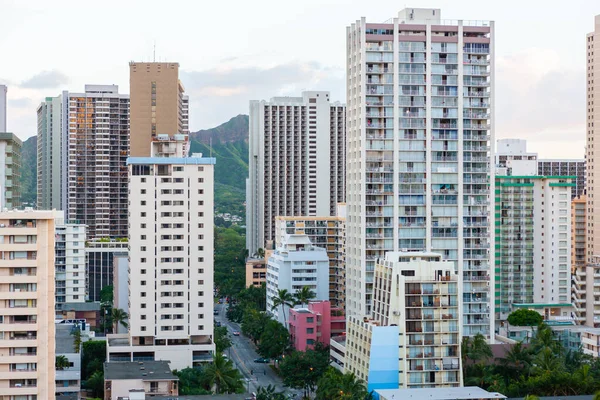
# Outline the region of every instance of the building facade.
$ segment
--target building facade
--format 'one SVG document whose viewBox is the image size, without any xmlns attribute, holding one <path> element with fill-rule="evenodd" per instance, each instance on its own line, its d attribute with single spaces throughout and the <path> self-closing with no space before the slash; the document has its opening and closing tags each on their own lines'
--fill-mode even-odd
<svg viewBox="0 0 600 400">
<path fill-rule="evenodd" d="M 374 303 L 372 319 L 349 318 L 346 340 L 345 371 L 354 373 L 359 378 L 365 380 L 369 391 L 377 389 L 462 387 L 462 378 L 460 344 L 463 325 L 460 320 L 460 312 L 463 298 L 459 290 L 459 277 L 452 262 L 442 261 L 440 254 L 421 252 L 387 252 L 385 259 L 378 260 L 375 271 Z"/>
<path fill-rule="evenodd" d="M 89 300 L 98 302 L 101 301 L 101 294 L 102 288 L 113 284 L 115 257 L 123 256 L 128 257 L 128 241 L 104 240 L 90 240 L 86 241 L 85 256 L 87 279 L 87 291 Z"/>
<path fill-rule="evenodd" d="M 571 193 L 572 199 L 585 194 L 586 180 L 586 165 L 585 160 L 581 159 L 580 160 L 574 159 L 538 159 L 538 170 L 537 174 L 541 176 L 576 176 L 573 180 L 574 186 Z"/>
<path fill-rule="evenodd" d="M 586 225 L 587 221 L 587 200 L 585 195 L 581 195 L 572 199 L 571 204 L 571 270 L 574 272 L 577 267 L 586 264 L 586 259 L 587 229 Z"/>
<path fill-rule="evenodd" d="M 0 400 L 22 399 L 30 400 L 55 398 L 55 370 L 54 277 L 55 213 L 51 211 L 27 211 L 0 211 L 0 281 L 0 320 L 3 324 L 0 334 Z"/>
<path fill-rule="evenodd" d="M 288 235 L 280 247 L 275 249 L 268 259 L 266 291 L 267 297 L 267 312 L 272 313 L 279 322 L 284 323 L 288 320 L 284 315 L 284 307 L 273 308 L 274 298 L 278 296 L 278 291 L 284 289 L 293 294 L 305 287 L 309 288 L 316 296 L 314 300 L 329 300 L 329 259 L 325 249 L 313 246 L 307 235 Z"/>
<path fill-rule="evenodd" d="M 75 224 L 65 223 L 64 219 L 60 219 L 56 222 L 55 245 L 55 304 L 56 310 L 62 310 L 64 303 L 83 303 L 88 299 L 87 294 L 88 287 L 87 282 L 88 277 L 86 269 L 86 226 L 82 224 Z"/>
<path fill-rule="evenodd" d="M 303 92 L 301 97 L 276 97 L 268 101 L 251 101 L 249 121 L 249 175 L 246 185 L 246 246 L 251 254 L 275 239 L 275 216 L 322 216 L 335 215 L 337 203 L 345 201 L 345 167 L 346 163 L 345 106 L 337 102 L 330 102 L 329 92 Z"/>
<path fill-rule="evenodd" d="M 280 247 L 288 234 L 306 234 L 314 246 L 321 247 L 327 250 L 327 254 L 329 258 L 329 301 L 336 307 L 344 307 L 345 303 L 345 267 L 344 263 L 345 241 L 345 217 L 341 216 L 333 216 L 329 217 L 276 217 L 275 224 L 275 244 L 276 248 Z"/>
<path fill-rule="evenodd" d="M 21 206 L 21 155 L 22 143 L 20 139 L 12 133 L 8 133 L 0 131 L 0 209 L 6 208 L 10 210 Z"/>
<path fill-rule="evenodd" d="M 502 175 L 535 175 L 538 167 L 538 153 L 527 152 L 527 144 L 526 140 L 518 139 L 499 139 L 497 142 L 495 157 L 495 164 L 497 171 L 499 168 Z"/>
<path fill-rule="evenodd" d="M 344 309 L 339 307 L 332 307 L 330 301 L 310 301 L 306 308 L 289 309 L 289 327 L 290 339 L 294 349 L 298 351 L 305 351 L 318 343 L 329 346 L 332 336 L 339 336 L 345 332 L 345 316 Z"/>
<path fill-rule="evenodd" d="M 591 327 L 600 327 L 600 281 L 596 278 L 600 277 L 600 257 L 592 257 L 591 261 L 585 263 L 576 267 L 572 275 L 572 299 L 575 318 L 578 323 Z"/>
<path fill-rule="evenodd" d="M 266 283 L 267 266 L 267 262 L 266 258 L 250 258 L 246 260 L 245 272 L 246 270 L 246 287 L 255 286 L 259 287 L 264 283 Z"/>
<path fill-rule="evenodd" d="M 600 95 L 600 81 L 594 79 L 594 70 L 598 71 L 600 68 L 600 51 L 594 51 L 594 47 L 598 48 L 600 41 L 600 15 L 596 15 L 594 22 L 594 31 L 587 34 L 586 41 L 586 58 L 587 62 L 586 77 L 587 104 L 586 111 L 586 161 L 587 165 L 586 178 L 586 190 L 588 213 L 587 235 L 588 239 L 587 244 L 587 261 L 591 263 L 593 257 L 600 254 L 600 202 L 594 202 L 595 193 L 600 195 L 600 179 L 596 185 L 594 177 L 594 171 L 600 169 L 600 162 L 596 163 L 596 159 L 594 153 L 594 144 L 600 140 L 600 119 L 600 107 L 594 107 L 594 102 Z"/>
<path fill-rule="evenodd" d="M 131 149 L 130 153 L 132 157 L 147 157 L 151 155 L 151 142 L 158 134 L 189 134 L 189 101 L 188 96 L 184 94 L 184 88 L 178 76 L 179 64 L 171 62 L 132 62 L 129 64 L 130 70 L 131 123 Z"/>
<path fill-rule="evenodd" d="M 38 206 L 64 210 L 66 219 L 88 225 L 88 238 L 112 237 L 117 238 L 127 237 L 127 175 L 126 162 L 129 152 L 129 95 L 119 94 L 117 85 L 85 85 L 85 93 L 72 93 L 65 91 L 57 98 L 48 98 L 38 108 L 38 193 Z"/>
<path fill-rule="evenodd" d="M 576 176 L 538 176 L 534 175 L 508 176 L 496 175 L 495 246 L 496 258 L 495 289 L 495 313 L 497 322 L 504 321 L 515 308 L 533 308 L 541 312 L 546 321 L 554 321 L 573 320 L 571 301 L 571 191 L 575 186 Z"/>
<path fill-rule="evenodd" d="M 56 375 L 55 379 L 56 385 L 56 392 L 57 396 L 61 395 L 68 396 L 74 396 L 75 399 L 79 398 L 79 393 L 81 390 L 81 352 L 75 350 L 75 337 L 72 333 L 79 328 L 76 324 L 59 323 L 55 324 L 56 340 L 56 356 L 62 356 L 66 357 L 70 365 L 56 370 Z"/>
<path fill-rule="evenodd" d="M 157 396 L 174 397 L 178 397 L 178 383 L 179 379 L 171 371 L 171 367 L 168 361 L 163 360 L 161 361 L 123 362 L 104 363 L 104 400 L 115 400 L 124 399 L 134 400 Z"/>
<path fill-rule="evenodd" d="M 444 259 L 453 262 L 461 278 L 459 283 L 464 302 L 463 334 L 469 336 L 480 333 L 493 340 L 493 323 L 472 324 L 466 315 L 480 315 L 479 321 L 489 320 L 489 309 L 494 300 L 485 277 L 489 276 L 494 254 L 488 250 L 493 241 L 489 231 L 489 212 L 494 206 L 487 200 L 494 189 L 493 171 L 489 168 L 494 156 L 493 86 L 494 82 L 494 23 L 482 21 L 456 21 L 452 24 L 442 23 L 439 9 L 411 9 L 402 10 L 390 23 L 372 24 L 361 18 L 347 28 L 347 138 L 346 304 L 348 314 L 361 318 L 370 314 L 372 308 L 373 274 L 376 260 L 389 251 L 423 250 L 441 253 Z"/>
<path fill-rule="evenodd" d="M 130 202 L 132 209 L 130 217 L 129 261 L 129 334 L 108 336 L 108 361 L 133 361 L 142 356 L 158 360 L 170 360 L 172 368 L 179 370 L 211 359 L 214 350 L 213 335 L 214 232 L 214 158 L 185 157 L 182 144 L 188 140 L 177 135 L 169 140 L 157 137 L 152 144 L 152 157 L 132 157 L 128 159 L 130 182 Z"/>
</svg>

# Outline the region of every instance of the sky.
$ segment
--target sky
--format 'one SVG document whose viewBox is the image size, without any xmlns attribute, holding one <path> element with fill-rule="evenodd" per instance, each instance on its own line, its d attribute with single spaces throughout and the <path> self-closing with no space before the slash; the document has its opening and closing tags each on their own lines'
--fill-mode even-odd
<svg viewBox="0 0 600 400">
<path fill-rule="evenodd" d="M 175 61 L 180 63 L 180 77 L 190 98 L 190 127 L 192 131 L 214 127 L 239 114 L 248 114 L 248 100 L 299 95 L 302 90 L 329 90 L 332 100 L 345 101 L 345 27 L 364 16 L 368 22 L 382 22 L 396 15 L 403 7 L 441 8 L 443 19 L 494 20 L 496 30 L 496 138 L 520 138 L 528 140 L 528 149 L 544 158 L 583 158 L 585 141 L 585 35 L 593 30 L 594 15 L 600 14 L 600 0 L 544 1 L 434 0 L 403 3 L 386 0 L 353 1 L 345 0 L 253 0 L 205 1 L 105 0 L 96 2 L 31 0 L 0 0 L 0 84 L 8 85 L 8 129 L 24 140 L 36 134 L 36 108 L 45 97 L 58 95 L 64 90 L 83 93 L 85 84 L 117 84 L 121 93 L 129 93 L 129 61 L 151 61 L 156 45 L 156 61 Z"/>
</svg>

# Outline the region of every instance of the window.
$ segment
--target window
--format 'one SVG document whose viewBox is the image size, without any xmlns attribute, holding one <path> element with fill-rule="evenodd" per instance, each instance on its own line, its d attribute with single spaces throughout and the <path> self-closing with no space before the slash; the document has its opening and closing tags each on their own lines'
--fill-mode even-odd
<svg viewBox="0 0 600 400">
<path fill-rule="evenodd" d="M 202 273 L 200 274 L 204 273 L 204 269 L 203 268 L 199 268 L 201 269 L 198 269 L 198 273 Z"/>
<path fill-rule="evenodd" d="M 199 325 L 198 328 L 200 330 L 204 330 L 204 326 L 203 325 Z"/>
<path fill-rule="evenodd" d="M 141 297 L 146 297 L 146 292 L 141 292 Z"/>
<path fill-rule="evenodd" d="M 146 285 L 146 281 L 144 280 L 143 280 L 140 282 L 142 283 L 140 284 L 145 286 Z"/>
<path fill-rule="evenodd" d="M 140 250 L 142 251 L 146 251 L 147 247 L 146 249 L 146 246 L 141 246 Z"/>
<path fill-rule="evenodd" d="M 204 239 L 204 235 L 198 235 L 198 239 L 203 240 Z"/>
<path fill-rule="evenodd" d="M 200 200 L 199 202 L 198 200 L 198 205 L 204 205 L 204 201 Z"/>
<path fill-rule="evenodd" d="M 306 342 L 307 345 L 314 345 L 314 339 L 307 339 Z"/>
<path fill-rule="evenodd" d="M 175 172 L 181 172 L 183 171 L 183 167 L 181 166 L 175 166 L 174 169 Z"/>
<path fill-rule="evenodd" d="M 146 274 L 146 269 L 142 269 L 140 270 L 141 274 Z M 143 260 L 145 260 L 144 258 Z"/>
<path fill-rule="evenodd" d="M 141 240 L 146 240 L 146 235 L 141 235 Z"/>
<path fill-rule="evenodd" d="M 205 182 L 204 181 L 204 179 L 202 178 L 198 178 L 198 182 L 201 183 Z"/>
<path fill-rule="evenodd" d="M 198 250 L 201 251 L 203 251 L 204 250 L 204 246 L 198 246 Z"/>
<path fill-rule="evenodd" d="M 198 171 L 204 171 L 204 168 L 201 166 L 199 166 L 198 169 Z"/>
<path fill-rule="evenodd" d="M 144 303 L 142 303 L 141 306 L 141 308 L 146 308 L 146 304 Z"/>
<path fill-rule="evenodd" d="M 203 189 L 199 189 L 198 192 L 198 194 L 204 194 L 204 190 Z"/>
<path fill-rule="evenodd" d="M 201 217 L 203 217 L 204 216 L 204 212 L 198 212 L 198 216 Z"/>
<path fill-rule="evenodd" d="M 140 193 L 142 194 L 146 194 L 146 189 L 141 189 Z"/>
<path fill-rule="evenodd" d="M 146 258 L 141 258 L 140 261 L 142 263 L 146 263 Z M 145 273 L 145 270 L 143 270 L 144 272 L 142 273 Z"/>
<path fill-rule="evenodd" d="M 313 334 L 314 332 L 314 328 L 306 328 L 306 333 L 309 334 Z"/>
<path fill-rule="evenodd" d="M 143 229 L 144 228 L 146 228 L 146 224 L 144 223 L 143 223 L 139 226 Z"/>
<path fill-rule="evenodd" d="M 203 257 L 199 257 L 198 260 L 198 262 L 204 262 L 204 258 Z"/>
<path fill-rule="evenodd" d="M 313 323 L 314 321 L 314 317 L 307 317 L 307 323 Z"/>
<path fill-rule="evenodd" d="M 203 223 L 199 223 L 198 226 L 198 228 L 204 228 L 204 224 Z"/>
<path fill-rule="evenodd" d="M 141 201 L 141 205 L 143 206 L 146 205 L 146 201 Z"/>
<path fill-rule="evenodd" d="M 146 320 L 146 315 L 141 315 L 141 320 Z"/>
<path fill-rule="evenodd" d="M 146 212 L 141 212 L 141 217 L 146 217 Z"/>
</svg>

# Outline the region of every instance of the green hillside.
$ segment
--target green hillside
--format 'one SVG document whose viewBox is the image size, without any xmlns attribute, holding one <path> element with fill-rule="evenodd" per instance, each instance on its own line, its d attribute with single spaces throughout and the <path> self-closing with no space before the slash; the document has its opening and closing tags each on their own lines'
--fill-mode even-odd
<svg viewBox="0 0 600 400">
<path fill-rule="evenodd" d="M 215 212 L 227 212 L 245 217 L 245 185 L 248 172 L 248 115 L 238 115 L 222 125 L 211 129 L 198 131 L 190 134 L 191 148 L 192 153 L 199 152 L 206 156 L 216 157 L 215 180 Z"/>
<path fill-rule="evenodd" d="M 21 155 L 21 202 L 31 206 L 36 202 L 37 198 L 37 135 L 29 138 L 23 143 Z"/>
</svg>

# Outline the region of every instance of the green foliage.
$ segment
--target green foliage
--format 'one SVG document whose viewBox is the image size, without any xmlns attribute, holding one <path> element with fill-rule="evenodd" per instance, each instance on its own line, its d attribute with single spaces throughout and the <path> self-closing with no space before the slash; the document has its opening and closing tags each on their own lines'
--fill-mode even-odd
<svg viewBox="0 0 600 400">
<path fill-rule="evenodd" d="M 306 397 L 315 390 L 318 381 L 325 372 L 329 366 L 329 348 L 318 343 L 313 350 L 307 350 L 306 352 L 294 351 L 289 355 L 284 358 L 280 365 L 280 374 L 283 378 L 283 382 L 286 386 L 304 390 Z"/>
<path fill-rule="evenodd" d="M 295 303 L 298 304 L 303 305 L 308 304 L 309 301 L 315 298 L 316 298 L 316 293 L 311 290 L 308 286 L 303 286 L 302 289 L 298 290 L 294 295 Z"/>
<path fill-rule="evenodd" d="M 70 365 L 70 363 L 67 357 L 63 355 L 57 355 L 55 361 L 55 368 L 58 370 L 63 370 L 69 367 Z"/>
<path fill-rule="evenodd" d="M 215 394 L 236 393 L 244 389 L 241 373 L 236 369 L 234 367 L 232 362 L 226 359 L 220 354 L 216 354 L 213 360 L 213 363 L 204 368 L 203 374 L 205 381 L 209 386 L 214 389 Z"/>
<path fill-rule="evenodd" d="M 83 352 L 81 366 L 82 364 L 82 380 L 92 376 L 96 372 L 103 372 L 103 364 L 106 360 L 106 341 L 97 341 L 91 340 L 83 343 Z"/>
<path fill-rule="evenodd" d="M 265 312 L 261 311 L 248 307 L 245 311 L 242 319 L 241 328 L 242 332 L 253 340 L 255 344 L 260 340 L 265 329 L 267 325 L 271 320 L 270 316 Z"/>
<path fill-rule="evenodd" d="M 84 386 L 87 390 L 92 392 L 92 396 L 99 397 L 103 398 L 104 394 L 104 380 L 103 371 L 101 370 L 93 373 L 85 382 Z"/>
<path fill-rule="evenodd" d="M 292 308 L 296 304 L 296 300 L 294 296 L 285 289 L 279 289 L 277 295 L 272 299 L 273 303 L 271 310 L 272 311 L 278 308 L 277 307 L 281 306 L 284 319 L 284 324 L 287 328 L 286 315 L 287 313 L 285 307 Z"/>
<path fill-rule="evenodd" d="M 128 315 L 124 310 L 116 308 L 112 308 L 110 315 L 113 326 L 113 333 L 117 333 L 117 328 L 120 323 L 124 328 L 128 328 L 128 323 L 126 322 L 128 319 Z"/>
<path fill-rule="evenodd" d="M 216 349 L 216 352 L 220 354 L 228 348 L 231 347 L 232 343 L 229 337 L 227 328 L 225 326 L 217 327 L 215 325 L 214 332 L 214 341 Z"/>
<path fill-rule="evenodd" d="M 74 336 L 73 347 L 73 349 L 75 353 L 80 353 L 81 346 L 82 342 L 82 338 L 80 329 L 76 329 L 70 333 Z"/>
<path fill-rule="evenodd" d="M 285 392 L 277 392 L 275 386 L 269 385 L 265 387 L 262 386 L 258 387 L 256 394 L 256 400 L 286 400 Z"/>
<path fill-rule="evenodd" d="M 482 343 L 474 346 L 475 340 L 463 340 L 463 357 L 466 353 L 468 362 L 464 366 L 466 371 L 464 375 L 465 386 L 476 385 L 490 391 L 500 392 L 508 397 L 541 396 L 563 396 L 592 394 L 600 389 L 600 361 L 584 354 L 580 351 L 565 351 L 562 343 L 555 338 L 550 328 L 543 324 L 538 327 L 530 345 L 516 343 L 502 358 L 497 358 L 495 365 L 485 361 L 489 359 Z"/>
<path fill-rule="evenodd" d="M 214 265 L 215 273 L 214 277 L 216 286 L 219 290 L 220 295 L 231 297 L 240 292 L 245 286 L 245 238 L 243 235 L 243 229 L 236 226 L 229 228 L 223 228 L 215 227 L 215 237 L 214 242 L 215 246 Z"/>
<path fill-rule="evenodd" d="M 281 356 L 289 347 L 290 343 L 290 339 L 288 331 L 282 324 L 274 320 L 269 320 L 266 325 L 260 337 L 260 342 L 258 346 L 258 352 L 262 357 L 275 359 Z"/>
<path fill-rule="evenodd" d="M 105 286 L 101 289 L 100 296 L 100 302 L 103 304 L 111 306 L 113 305 L 114 297 L 113 289 L 113 285 L 107 285 L 109 286 Z"/>
<path fill-rule="evenodd" d="M 510 314 L 507 318 L 508 324 L 515 326 L 536 326 L 540 325 L 543 321 L 543 316 L 537 312 L 532 310 L 524 309 L 518 309 Z"/>
<path fill-rule="evenodd" d="M 334 368 L 329 366 L 323 375 L 318 381 L 315 400 L 363 400 L 372 399 L 373 395 L 367 392 L 365 384 L 362 380 L 356 378 L 355 374 L 349 373 L 343 374 Z"/>
<path fill-rule="evenodd" d="M 173 371 L 174 375 L 176 375 L 179 379 L 179 395 L 202 395 L 211 394 L 212 392 L 206 389 L 202 369 L 198 368 L 186 368 L 179 371 Z"/>
<path fill-rule="evenodd" d="M 238 304 L 233 305 L 231 303 L 227 311 L 227 318 L 231 321 L 241 323 L 244 315 L 247 309 L 257 310 L 264 310 L 266 307 L 266 286 L 264 284 L 259 287 L 252 286 L 242 290 L 236 295 L 234 297 Z"/>
</svg>

